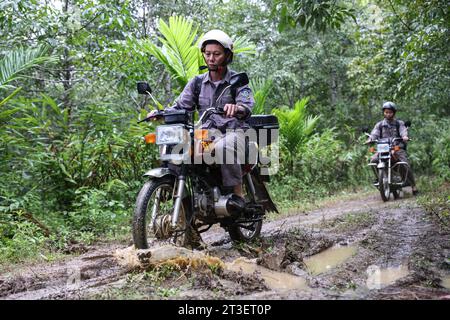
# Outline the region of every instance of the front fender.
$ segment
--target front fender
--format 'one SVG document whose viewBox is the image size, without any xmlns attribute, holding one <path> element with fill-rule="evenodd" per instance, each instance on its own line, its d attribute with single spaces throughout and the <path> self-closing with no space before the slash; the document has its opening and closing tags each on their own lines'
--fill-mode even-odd
<svg viewBox="0 0 450 320">
<path fill-rule="evenodd" d="M 152 169 L 146 172 L 143 176 L 146 177 L 160 178 L 169 175 L 171 175 L 176 177 L 177 175 L 174 171 L 168 168 L 154 168 L 156 169 Z"/>
</svg>

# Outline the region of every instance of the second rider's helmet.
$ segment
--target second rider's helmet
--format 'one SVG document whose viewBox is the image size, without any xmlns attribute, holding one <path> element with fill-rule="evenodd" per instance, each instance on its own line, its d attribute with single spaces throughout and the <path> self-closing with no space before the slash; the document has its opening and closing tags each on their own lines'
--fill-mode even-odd
<svg viewBox="0 0 450 320">
<path fill-rule="evenodd" d="M 385 102 L 382 107 L 382 111 L 386 110 L 384 109 L 389 109 L 393 111 L 394 113 L 395 114 L 397 110 L 397 106 L 392 102 L 388 101 L 389 102 Z"/>
</svg>

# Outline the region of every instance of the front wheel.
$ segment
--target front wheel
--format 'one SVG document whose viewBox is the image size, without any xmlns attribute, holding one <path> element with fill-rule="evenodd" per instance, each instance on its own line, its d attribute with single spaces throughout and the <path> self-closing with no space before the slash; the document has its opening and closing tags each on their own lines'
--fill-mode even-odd
<svg viewBox="0 0 450 320">
<path fill-rule="evenodd" d="M 388 178 L 388 174 L 387 169 L 379 169 L 379 176 L 378 174 L 379 182 L 379 189 L 382 200 L 386 202 L 387 201 L 389 200 L 390 196 L 390 188 Z"/>
<path fill-rule="evenodd" d="M 393 190 L 392 193 L 395 200 L 396 198 L 396 200 L 400 198 L 400 190 Z"/>
<path fill-rule="evenodd" d="M 174 195 L 175 191 L 175 177 L 167 176 L 165 177 L 152 179 L 144 184 L 137 197 L 132 227 L 134 244 L 139 249 L 148 249 L 150 239 L 165 240 L 180 246 L 186 246 L 188 241 L 186 230 L 187 229 L 186 208 L 182 202 L 177 225 L 174 229 L 172 226 L 172 219 L 175 200 Z"/>
</svg>

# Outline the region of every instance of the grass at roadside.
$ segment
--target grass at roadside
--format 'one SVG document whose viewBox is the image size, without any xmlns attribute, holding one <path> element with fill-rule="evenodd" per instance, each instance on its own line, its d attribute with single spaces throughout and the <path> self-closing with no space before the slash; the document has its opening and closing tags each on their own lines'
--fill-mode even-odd
<svg viewBox="0 0 450 320">
<path fill-rule="evenodd" d="M 416 202 L 423 207 L 432 217 L 443 230 L 450 231 L 450 183 L 439 179 L 420 179 L 419 184 L 421 193 Z"/>
</svg>

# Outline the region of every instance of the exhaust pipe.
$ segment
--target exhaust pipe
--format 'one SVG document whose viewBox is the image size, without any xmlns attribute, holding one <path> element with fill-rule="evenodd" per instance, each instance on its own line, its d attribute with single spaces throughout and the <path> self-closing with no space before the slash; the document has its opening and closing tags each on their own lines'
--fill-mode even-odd
<svg viewBox="0 0 450 320">
<path fill-rule="evenodd" d="M 218 218 L 224 218 L 238 215 L 245 210 L 245 200 L 235 194 L 229 194 L 224 196 L 219 196 L 217 200 L 214 204 L 214 209 L 215 213 Z"/>
</svg>

